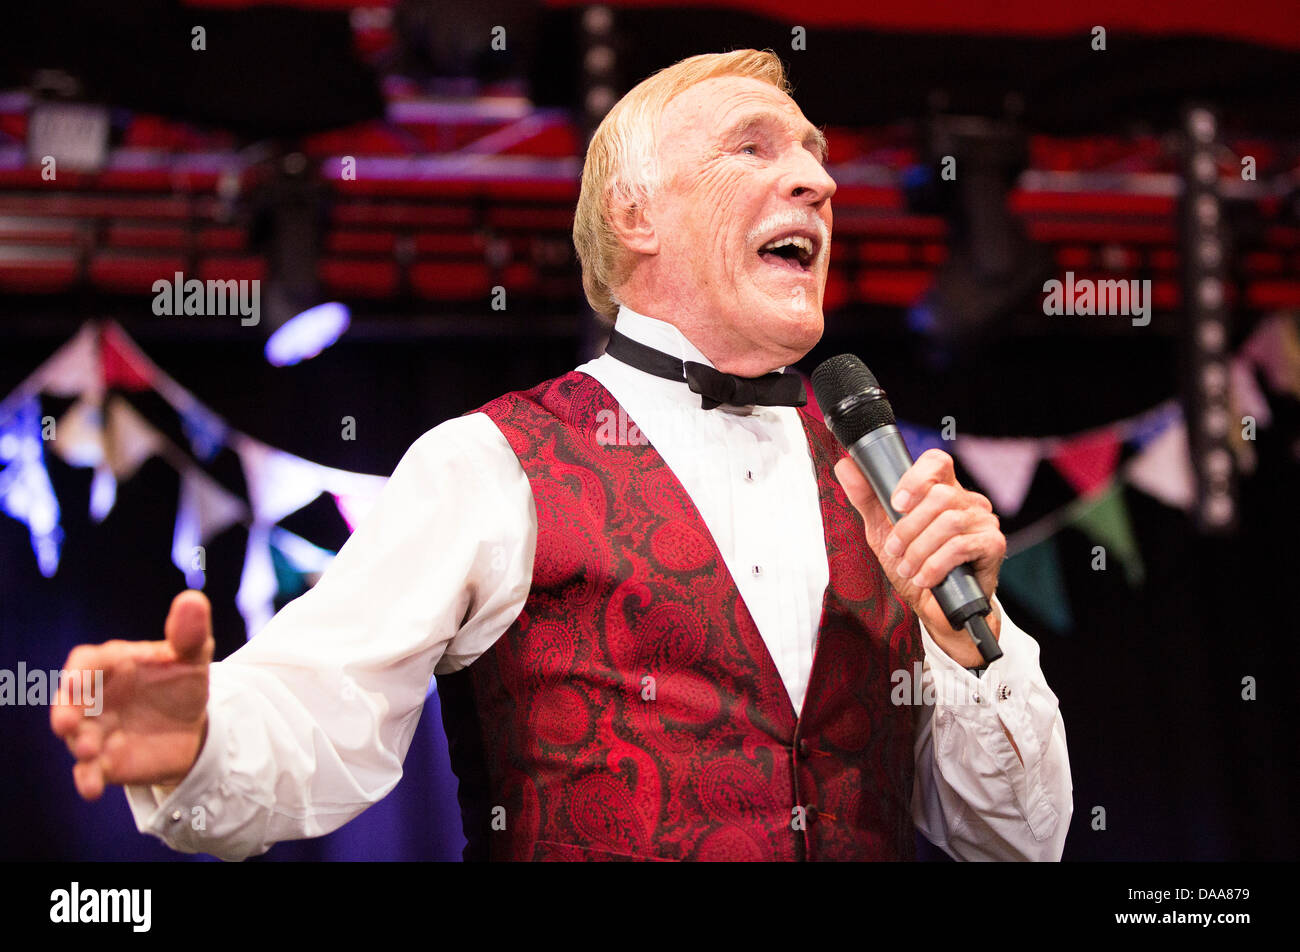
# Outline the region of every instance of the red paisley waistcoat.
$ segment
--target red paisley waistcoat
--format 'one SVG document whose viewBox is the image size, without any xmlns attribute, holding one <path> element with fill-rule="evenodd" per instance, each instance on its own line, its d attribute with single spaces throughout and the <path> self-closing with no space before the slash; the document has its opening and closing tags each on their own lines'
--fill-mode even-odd
<svg viewBox="0 0 1300 952">
<path fill-rule="evenodd" d="M 523 392 L 508 393 L 481 408 L 503 432 L 530 481 L 539 523 L 532 586 L 520 616 L 492 647 L 466 669 L 437 679 L 468 844 L 465 859 L 868 860 L 912 859 L 913 707 L 890 704 L 891 671 L 909 670 L 923 656 L 917 619 L 895 593 L 866 543 L 862 524 L 831 471 L 841 451 L 822 423 L 801 412 L 817 476 L 830 570 L 809 684 L 798 718 L 769 652 L 708 530 L 684 488 L 651 444 L 609 445 L 597 432 L 620 406 L 596 379 L 576 371 Z"/>
</svg>

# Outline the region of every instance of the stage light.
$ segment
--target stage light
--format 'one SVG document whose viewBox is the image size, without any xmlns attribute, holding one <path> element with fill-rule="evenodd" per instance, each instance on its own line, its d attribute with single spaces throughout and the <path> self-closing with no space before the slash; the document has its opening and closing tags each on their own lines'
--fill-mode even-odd
<svg viewBox="0 0 1300 952">
<path fill-rule="evenodd" d="M 1211 228 L 1218 224 L 1220 214 L 1219 203 L 1213 195 L 1201 195 L 1196 200 L 1195 206 L 1198 224 L 1206 228 Z"/>
<path fill-rule="evenodd" d="M 585 105 L 588 112 L 592 117 L 603 117 L 613 105 L 616 99 L 613 89 L 608 86 L 602 85 L 592 87 L 587 93 Z"/>
<path fill-rule="evenodd" d="M 1230 477 L 1232 470 L 1232 461 L 1230 453 L 1221 447 L 1217 447 L 1206 454 L 1205 465 L 1206 470 L 1214 481 L 1219 482 L 1225 481 Z"/>
<path fill-rule="evenodd" d="M 1208 310 L 1218 309 L 1224 301 L 1223 283 L 1219 279 L 1211 277 L 1205 277 L 1199 284 L 1198 290 L 1200 298 L 1200 304 Z"/>
<path fill-rule="evenodd" d="M 1209 496 L 1202 510 L 1203 517 L 1207 523 L 1215 527 L 1226 528 L 1232 524 L 1235 512 L 1235 507 L 1231 496 L 1226 493 L 1220 492 Z"/>
<path fill-rule="evenodd" d="M 1213 109 L 1197 105 L 1185 110 L 1182 172 L 1184 192 L 1180 212 L 1180 247 L 1184 264 L 1182 286 L 1183 290 L 1186 364 L 1189 373 L 1185 386 L 1188 434 L 1198 487 L 1196 517 L 1203 532 L 1221 533 L 1233 530 L 1236 517 L 1236 478 L 1230 445 L 1232 426 L 1224 352 L 1229 343 L 1231 311 L 1228 301 L 1229 262 L 1232 240 L 1223 211 L 1216 152 L 1219 148 L 1219 121 Z"/>
<path fill-rule="evenodd" d="M 588 7 L 584 12 L 582 22 L 583 27 L 586 32 L 594 36 L 604 36 L 610 33 L 613 23 L 613 16 L 608 7 L 597 5 Z"/>
<path fill-rule="evenodd" d="M 1194 177 L 1201 185 L 1212 185 L 1217 179 L 1217 164 L 1210 154 L 1202 152 L 1196 155 L 1193 164 Z"/>
<path fill-rule="evenodd" d="M 312 358 L 337 341 L 350 325 L 350 312 L 346 306 L 337 302 L 329 302 L 308 309 L 291 318 L 271 334 L 265 346 L 266 359 L 274 366 L 287 366 Z"/>
<path fill-rule="evenodd" d="M 1197 143 L 1204 145 L 1211 144 L 1217 134 L 1217 121 L 1213 113 L 1207 109 L 1201 108 L 1193 108 L 1188 115 L 1188 124 L 1190 132 Z"/>
<path fill-rule="evenodd" d="M 1227 385 L 1227 370 L 1224 363 L 1207 363 L 1202 370 L 1202 386 L 1207 396 L 1218 397 L 1224 393 Z"/>
<path fill-rule="evenodd" d="M 615 59 L 613 50 L 608 45 L 598 45 L 590 48 L 586 54 L 585 67 L 588 72 L 594 75 L 610 73 L 614 65 Z"/>
<path fill-rule="evenodd" d="M 1216 353 L 1222 351 L 1225 340 L 1225 331 L 1222 322 L 1214 320 L 1208 320 L 1200 325 L 1197 335 L 1199 345 L 1202 350 Z"/>
<path fill-rule="evenodd" d="M 1212 406 L 1205 411 L 1203 418 L 1203 424 L 1206 431 L 1209 435 L 1217 439 L 1226 435 L 1228 428 L 1228 416 L 1226 410 L 1218 406 Z"/>
</svg>

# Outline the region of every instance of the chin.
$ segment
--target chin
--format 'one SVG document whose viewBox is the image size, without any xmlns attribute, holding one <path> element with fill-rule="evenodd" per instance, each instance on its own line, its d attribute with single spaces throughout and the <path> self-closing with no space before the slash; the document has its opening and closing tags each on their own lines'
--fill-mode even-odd
<svg viewBox="0 0 1300 952">
<path fill-rule="evenodd" d="M 766 331 L 762 337 L 791 352 L 786 362 L 791 363 L 799 359 L 812 349 L 821 338 L 824 328 L 823 312 L 819 301 L 813 301 L 803 311 L 773 303 L 769 298 L 749 311 L 749 324 L 761 323 Z"/>
</svg>

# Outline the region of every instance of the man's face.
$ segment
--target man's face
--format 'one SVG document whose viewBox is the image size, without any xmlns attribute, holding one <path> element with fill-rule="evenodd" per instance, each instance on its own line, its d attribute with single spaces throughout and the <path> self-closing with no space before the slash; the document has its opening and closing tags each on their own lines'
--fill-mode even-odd
<svg viewBox="0 0 1300 952">
<path fill-rule="evenodd" d="M 702 338 L 694 342 L 723 370 L 752 376 L 799 359 L 819 340 L 823 329 L 822 302 L 827 275 L 832 214 L 830 200 L 836 185 L 824 169 L 824 140 L 789 96 L 767 83 L 745 77 L 719 77 L 694 85 L 668 102 L 661 119 L 658 142 L 663 185 L 649 203 L 660 249 L 654 264 L 664 306 L 683 320 L 678 325 Z"/>
</svg>

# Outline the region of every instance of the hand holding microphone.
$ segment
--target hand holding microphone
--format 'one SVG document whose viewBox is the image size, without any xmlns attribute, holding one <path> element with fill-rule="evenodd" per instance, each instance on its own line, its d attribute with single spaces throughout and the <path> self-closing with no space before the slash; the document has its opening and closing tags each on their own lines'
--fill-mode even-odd
<svg viewBox="0 0 1300 952">
<path fill-rule="evenodd" d="M 962 488 L 955 478 L 952 457 L 937 449 L 927 451 L 914 464 L 895 424 L 891 405 L 868 368 L 854 355 L 842 355 L 823 362 L 813 373 L 813 386 L 828 426 L 850 455 L 836 465 L 836 475 L 865 524 L 867 540 L 895 588 L 920 616 L 930 634 L 951 658 L 968 667 L 984 666 L 1002 655 L 996 639 L 1001 621 L 990 602 L 1007 544 L 987 498 Z"/>
</svg>

